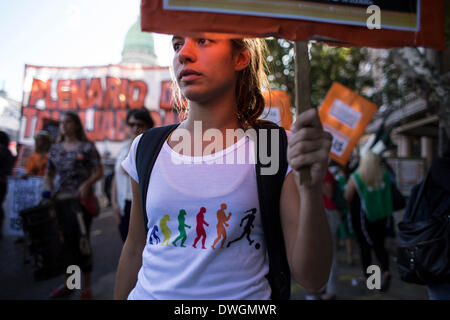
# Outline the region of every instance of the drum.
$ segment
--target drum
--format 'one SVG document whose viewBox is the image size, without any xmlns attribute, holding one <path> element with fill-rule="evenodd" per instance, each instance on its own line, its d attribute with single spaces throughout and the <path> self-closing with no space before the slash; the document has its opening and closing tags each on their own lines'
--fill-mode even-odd
<svg viewBox="0 0 450 320">
<path fill-rule="evenodd" d="M 78 265 L 82 270 L 89 271 L 92 267 L 92 257 L 90 244 L 87 230 L 83 220 L 83 212 L 78 199 L 72 196 L 62 195 L 51 201 L 19 212 L 21 217 L 25 236 L 30 253 L 33 258 L 34 278 L 37 281 L 46 280 L 64 274 L 69 265 Z"/>
</svg>

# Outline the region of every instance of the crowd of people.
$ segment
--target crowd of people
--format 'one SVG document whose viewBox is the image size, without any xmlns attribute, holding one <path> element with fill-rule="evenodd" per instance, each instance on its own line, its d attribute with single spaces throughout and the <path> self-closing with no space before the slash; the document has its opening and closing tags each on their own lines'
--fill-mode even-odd
<svg viewBox="0 0 450 320">
<path fill-rule="evenodd" d="M 112 192 L 111 203 L 107 203 L 104 207 L 112 207 L 117 219 L 118 231 L 124 242 L 128 230 L 130 203 L 131 199 L 130 192 L 129 179 L 120 168 L 120 163 L 127 154 L 132 140 L 139 134 L 153 126 L 153 121 L 148 110 L 144 109 L 132 109 L 128 112 L 126 120 L 129 135 L 129 139 L 124 141 L 109 187 L 104 189 L 105 195 L 98 195 L 95 190 L 95 184 L 101 180 L 105 186 L 104 163 L 94 143 L 88 139 L 82 123 L 77 114 L 69 111 L 61 117 L 58 135 L 55 140 L 47 130 L 40 130 L 34 137 L 34 151 L 25 160 L 25 171 L 16 177 L 22 179 L 33 177 L 42 178 L 44 189 L 41 196 L 41 203 L 46 203 L 54 202 L 58 211 L 71 211 L 75 208 L 80 208 L 82 213 L 82 222 L 64 218 L 58 222 L 66 225 L 59 228 L 69 232 L 65 234 L 64 251 L 68 254 L 67 265 L 73 264 L 81 266 L 83 282 L 81 299 L 92 299 L 92 293 L 90 277 L 92 270 L 92 253 L 90 249 L 89 236 L 93 218 L 99 215 L 102 204 L 99 198 L 106 196 L 108 192 Z M 13 168 L 18 159 L 14 157 L 9 147 L 10 140 L 8 135 L 4 132 L 0 132 L 0 155 L 1 159 L 0 194 L 2 205 L 7 195 L 8 177 L 13 175 Z M 63 297 L 73 293 L 64 281 L 61 285 L 50 293 L 51 298 Z M 82 235 L 87 239 L 87 253 L 80 252 L 79 248 Z M 3 204 L 0 208 L 0 238 L 4 219 Z M 75 216 L 75 211 L 67 214 Z"/>
</svg>

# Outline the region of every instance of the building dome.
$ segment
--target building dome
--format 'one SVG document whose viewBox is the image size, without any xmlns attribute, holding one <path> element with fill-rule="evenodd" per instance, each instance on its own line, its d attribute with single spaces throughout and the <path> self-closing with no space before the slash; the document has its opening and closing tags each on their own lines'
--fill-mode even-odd
<svg viewBox="0 0 450 320">
<path fill-rule="evenodd" d="M 137 21 L 131 26 L 126 35 L 122 52 L 122 59 L 121 64 L 139 64 L 143 65 L 152 66 L 156 65 L 156 57 L 154 49 L 154 39 L 152 33 L 146 32 L 142 32 L 140 26 L 140 16 L 138 16 Z"/>
</svg>

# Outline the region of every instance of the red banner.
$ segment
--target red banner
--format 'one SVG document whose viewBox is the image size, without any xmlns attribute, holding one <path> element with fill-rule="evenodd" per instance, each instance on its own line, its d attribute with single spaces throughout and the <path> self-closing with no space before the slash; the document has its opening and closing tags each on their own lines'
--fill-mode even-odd
<svg viewBox="0 0 450 320">
<path fill-rule="evenodd" d="M 174 123 L 178 121 L 178 115 L 172 109 L 171 77 L 168 67 L 134 68 L 113 65 L 94 67 L 54 67 L 32 66 L 27 65 L 25 69 L 24 91 L 22 105 L 22 118 L 20 142 L 31 143 L 35 133 L 42 129 L 45 123 L 51 120 L 58 121 L 62 112 L 69 110 L 77 112 L 84 126 L 89 138 L 94 141 L 123 141 L 126 137 L 126 115 L 129 109 L 136 109 L 144 107 L 149 109 L 156 126 Z"/>
</svg>

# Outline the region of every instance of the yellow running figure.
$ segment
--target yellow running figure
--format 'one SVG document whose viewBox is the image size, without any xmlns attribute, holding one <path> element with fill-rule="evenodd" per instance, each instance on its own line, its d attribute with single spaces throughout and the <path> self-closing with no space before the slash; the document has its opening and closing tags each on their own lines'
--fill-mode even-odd
<svg viewBox="0 0 450 320">
<path fill-rule="evenodd" d="M 160 226 L 162 234 L 163 232 L 164 238 L 164 239 L 162 243 L 160 244 L 163 245 L 170 246 L 169 242 L 172 232 L 168 227 L 167 225 L 167 221 L 170 221 L 170 216 L 166 214 L 160 221 Z"/>
</svg>

